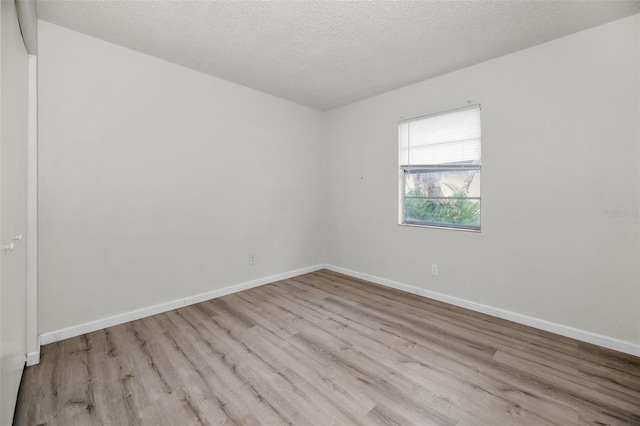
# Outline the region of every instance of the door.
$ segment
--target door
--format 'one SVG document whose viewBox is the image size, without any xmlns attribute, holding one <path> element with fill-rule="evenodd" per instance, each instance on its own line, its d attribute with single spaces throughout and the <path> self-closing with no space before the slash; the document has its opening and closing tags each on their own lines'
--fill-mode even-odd
<svg viewBox="0 0 640 426">
<path fill-rule="evenodd" d="M 25 292 L 26 288 L 26 206 L 28 99 L 28 58 L 19 27 L 14 1 L 1 1 L 0 18 L 0 161 L 0 260 L 0 426 L 11 425 L 18 390 L 25 362 L 26 310 Z"/>
</svg>

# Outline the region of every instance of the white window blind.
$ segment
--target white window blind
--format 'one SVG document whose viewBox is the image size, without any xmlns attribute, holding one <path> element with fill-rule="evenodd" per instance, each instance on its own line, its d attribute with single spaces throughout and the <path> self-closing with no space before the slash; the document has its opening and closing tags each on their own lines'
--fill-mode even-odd
<svg viewBox="0 0 640 426">
<path fill-rule="evenodd" d="M 481 129 L 480 106 L 475 105 L 456 110 L 412 119 L 404 121 L 399 124 L 399 164 L 403 167 L 415 167 L 437 165 L 474 164 L 480 164 L 481 142 Z"/>
</svg>

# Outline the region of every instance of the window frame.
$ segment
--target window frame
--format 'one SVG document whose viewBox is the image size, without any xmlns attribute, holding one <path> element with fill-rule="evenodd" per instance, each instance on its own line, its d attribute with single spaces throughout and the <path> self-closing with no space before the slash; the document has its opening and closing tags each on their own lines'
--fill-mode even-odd
<svg viewBox="0 0 640 426">
<path fill-rule="evenodd" d="M 480 177 L 482 176 L 482 109 L 480 104 L 471 104 L 463 107 L 415 117 L 407 119 L 403 119 L 398 122 L 398 127 L 405 123 L 453 113 L 474 108 L 478 109 L 480 124 L 480 157 L 477 164 L 468 163 L 448 164 L 418 165 L 399 165 L 399 190 L 400 194 L 399 201 L 399 225 L 403 226 L 454 230 L 480 233 L 482 222 L 482 179 L 480 179 L 479 187 L 479 196 L 463 197 L 443 197 L 411 196 L 407 197 L 406 192 L 406 178 L 407 174 L 419 172 L 423 170 L 427 172 L 448 171 L 477 171 Z M 477 200 L 479 204 L 479 212 L 478 225 L 467 225 L 443 222 L 438 222 L 407 220 L 406 215 L 406 199 L 435 199 L 456 200 L 460 199 L 469 200 Z M 398 138 L 398 159 L 400 159 L 400 138 Z"/>
</svg>

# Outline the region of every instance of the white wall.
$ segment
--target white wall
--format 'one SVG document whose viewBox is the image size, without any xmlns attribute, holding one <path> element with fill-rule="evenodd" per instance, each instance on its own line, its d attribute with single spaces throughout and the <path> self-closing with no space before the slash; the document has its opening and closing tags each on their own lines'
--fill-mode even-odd
<svg viewBox="0 0 640 426">
<path fill-rule="evenodd" d="M 322 261 L 321 183 L 324 117 L 317 111 L 40 21 L 39 26 L 39 332 L 44 333 L 251 280 L 316 264 Z M 257 254 L 257 264 L 249 266 L 248 255 Z"/>
<path fill-rule="evenodd" d="M 0 251 L 0 425 L 10 425 L 13 418 L 14 408 L 25 360 L 25 343 L 26 231 L 27 129 L 28 81 L 28 57 L 22 38 L 13 1 L 1 1 L 0 10 L 1 19 L 0 46 L 0 186 L 0 246 L 15 244 L 12 251 Z M 20 242 L 13 239 L 18 235 L 24 236 Z"/>
<path fill-rule="evenodd" d="M 639 18 L 635 16 L 360 102 L 324 114 L 40 21 L 39 32 L 39 182 L 39 333 L 45 333 L 235 284 L 323 262 L 632 343 L 640 344 L 639 232 L 638 217 L 606 217 L 605 210 L 638 210 L 640 190 L 638 171 L 640 130 Z M 469 101 L 483 104 L 483 209 L 481 233 L 398 227 L 397 120 L 463 106 Z M 439 264 L 440 276 L 430 276 L 430 264 Z M 258 254 L 258 265 L 248 266 L 248 255 Z"/>
<path fill-rule="evenodd" d="M 639 235 L 638 217 L 606 217 L 605 209 L 635 210 L 639 209 L 639 97 L 638 16 L 634 16 L 328 112 L 326 255 L 330 264 L 633 343 L 640 344 Z M 466 105 L 468 100 L 482 104 L 483 153 L 481 233 L 405 227 L 398 225 L 397 123 L 400 119 L 423 115 Z M 430 275 L 430 264 L 439 264 L 439 277 Z"/>
</svg>

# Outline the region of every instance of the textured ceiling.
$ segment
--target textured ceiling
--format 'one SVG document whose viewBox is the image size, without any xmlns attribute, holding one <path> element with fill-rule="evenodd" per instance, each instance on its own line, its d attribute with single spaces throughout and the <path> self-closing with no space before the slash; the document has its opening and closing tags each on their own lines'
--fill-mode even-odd
<svg viewBox="0 0 640 426">
<path fill-rule="evenodd" d="M 88 0 L 74 1 L 40 0 L 37 4 L 40 19 L 302 104 L 325 110 L 494 58 L 639 12 L 640 3 L 636 1 L 329 1 L 134 1 Z"/>
</svg>

